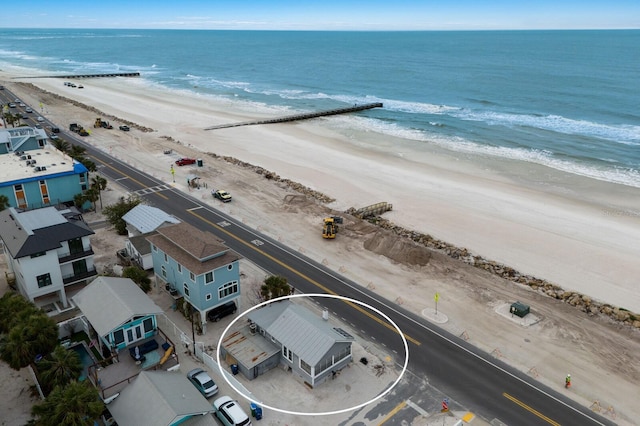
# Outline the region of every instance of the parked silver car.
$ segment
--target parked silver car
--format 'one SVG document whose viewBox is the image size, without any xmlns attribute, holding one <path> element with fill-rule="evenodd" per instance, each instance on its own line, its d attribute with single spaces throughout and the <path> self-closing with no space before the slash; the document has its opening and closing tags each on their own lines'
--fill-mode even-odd
<svg viewBox="0 0 640 426">
<path fill-rule="evenodd" d="M 206 398 L 210 397 L 214 395 L 218 392 L 218 387 L 211 378 L 208 373 L 201 368 L 197 368 L 192 370 L 187 373 L 187 377 L 194 385 Z"/>
</svg>

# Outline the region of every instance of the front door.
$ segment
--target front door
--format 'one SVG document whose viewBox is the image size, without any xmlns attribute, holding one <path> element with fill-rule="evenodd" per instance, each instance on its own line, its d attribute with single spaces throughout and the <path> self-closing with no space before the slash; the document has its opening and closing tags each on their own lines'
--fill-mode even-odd
<svg viewBox="0 0 640 426">
<path fill-rule="evenodd" d="M 139 340 L 142 339 L 143 335 L 143 324 L 139 324 L 135 326 L 130 328 L 126 330 L 127 345 L 134 342 Z"/>
</svg>

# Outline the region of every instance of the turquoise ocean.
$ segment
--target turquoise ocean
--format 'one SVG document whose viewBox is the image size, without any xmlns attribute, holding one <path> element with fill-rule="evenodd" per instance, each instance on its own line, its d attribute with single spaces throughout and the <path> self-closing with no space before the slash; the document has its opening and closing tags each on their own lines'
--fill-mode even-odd
<svg viewBox="0 0 640 426">
<path fill-rule="evenodd" d="M 275 115 L 335 108 L 378 101 L 385 105 L 345 119 L 353 129 L 371 131 L 411 140 L 415 146 L 435 144 L 447 150 L 535 163 L 566 172 L 640 188 L 640 30 L 594 31 L 373 32 L 211 31 L 153 30 L 0 29 L 0 69 L 19 75 L 50 75 L 119 72 L 140 72 L 145 83 L 172 91 L 191 91 L 201 96 L 229 99 Z"/>
</svg>

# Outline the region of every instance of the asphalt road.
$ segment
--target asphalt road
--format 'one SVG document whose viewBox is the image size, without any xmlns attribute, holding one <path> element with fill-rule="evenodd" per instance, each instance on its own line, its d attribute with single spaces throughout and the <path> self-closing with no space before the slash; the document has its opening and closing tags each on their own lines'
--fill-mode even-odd
<svg viewBox="0 0 640 426">
<path fill-rule="evenodd" d="M 407 341 L 409 352 L 409 369 L 414 376 L 421 378 L 448 396 L 453 406 L 463 407 L 488 420 L 498 419 L 506 425 L 608 425 L 615 424 L 552 390 L 447 332 L 344 278 L 320 264 L 242 224 L 185 193 L 175 190 L 169 185 L 143 173 L 95 148 L 74 134 L 64 131 L 60 136 L 71 143 L 83 145 L 103 175 L 143 198 L 147 202 L 201 229 L 209 231 L 223 239 L 228 246 L 270 273 L 285 276 L 299 293 L 328 293 L 340 295 L 368 304 L 387 315 L 402 331 Z M 373 311 L 333 299 L 321 299 L 321 304 L 348 323 L 362 334 L 393 351 L 397 357 L 396 362 L 402 366 L 406 356 L 402 339 L 392 326 Z M 8 101 L 16 97 L 5 90 L 0 93 Z M 403 283 L 397 283 L 400 294 Z"/>
</svg>

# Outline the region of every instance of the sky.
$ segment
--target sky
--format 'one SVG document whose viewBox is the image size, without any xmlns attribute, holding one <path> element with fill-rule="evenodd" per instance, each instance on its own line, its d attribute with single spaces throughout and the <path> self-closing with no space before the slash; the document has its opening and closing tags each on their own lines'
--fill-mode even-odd
<svg viewBox="0 0 640 426">
<path fill-rule="evenodd" d="M 640 29 L 640 0 L 541 0 L 531 1 L 509 0 L 199 0 L 106 0 L 99 2 L 91 0 L 43 0 L 13 1 L 5 0 L 0 7 L 0 28 L 97 28 L 164 29 L 273 30 L 337 30 L 360 31 L 437 30 L 570 29 Z"/>
</svg>

